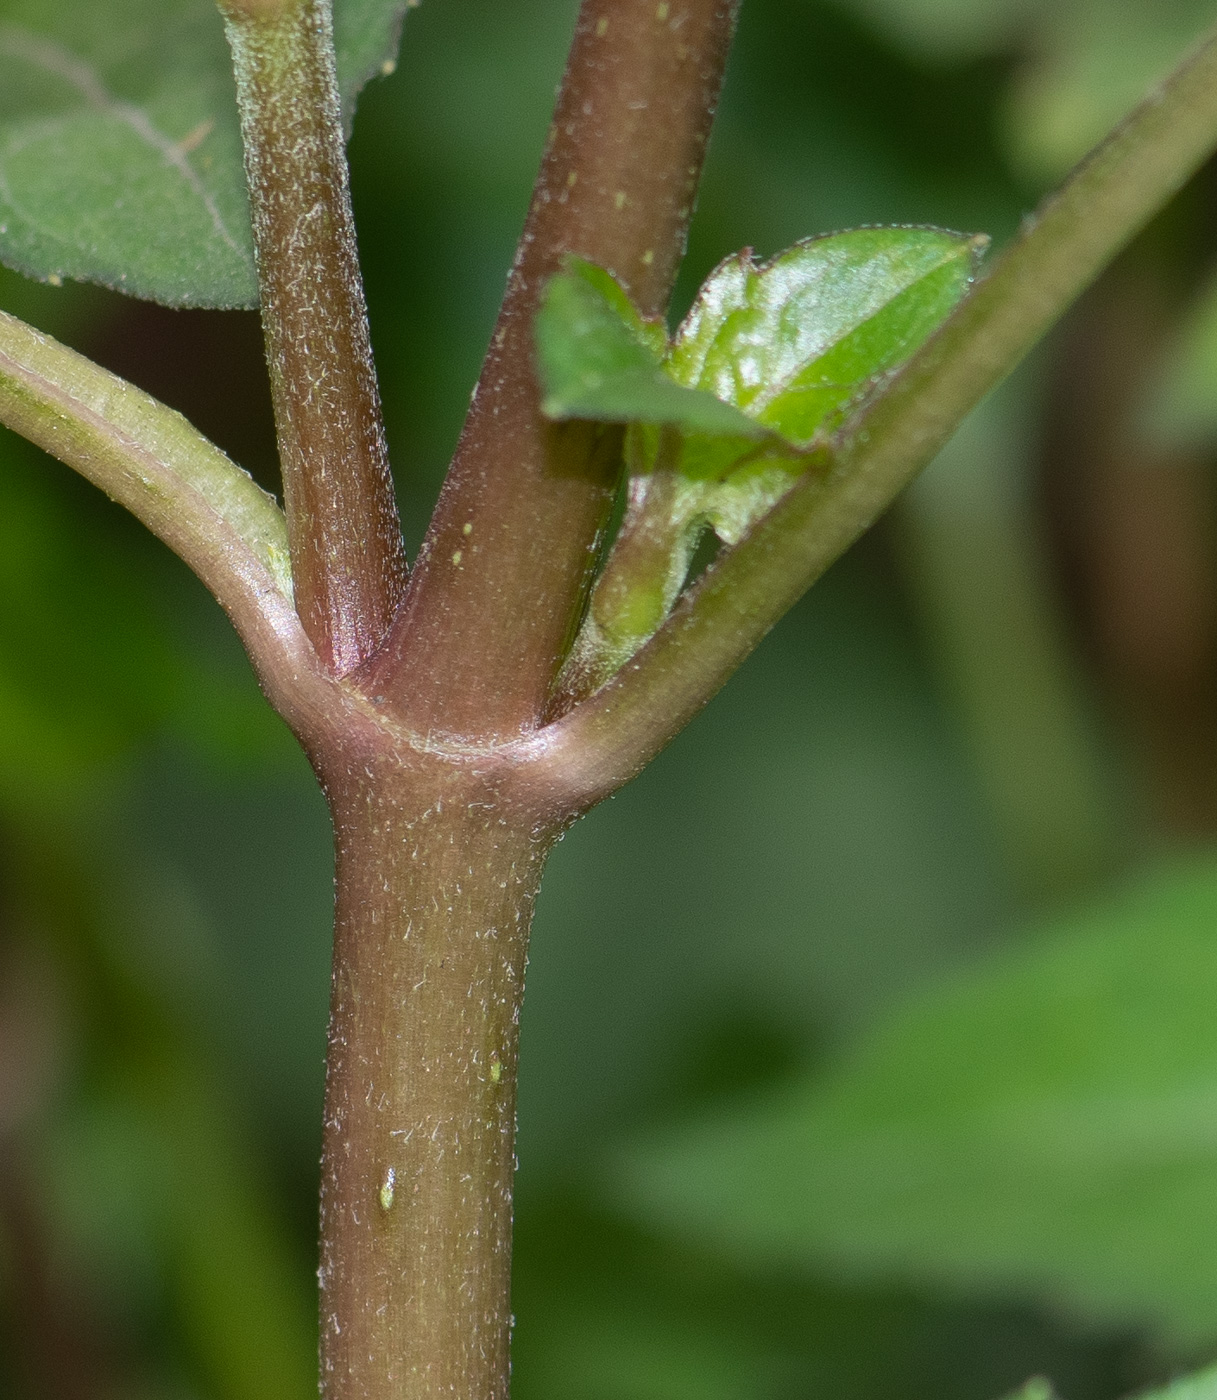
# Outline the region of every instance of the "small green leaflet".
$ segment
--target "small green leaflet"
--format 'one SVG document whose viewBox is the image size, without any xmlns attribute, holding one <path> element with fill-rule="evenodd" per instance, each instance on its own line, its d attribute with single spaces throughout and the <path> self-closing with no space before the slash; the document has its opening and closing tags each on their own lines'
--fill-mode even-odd
<svg viewBox="0 0 1217 1400">
<path fill-rule="evenodd" d="M 40 280 L 87 279 L 153 300 L 176 306 L 253 306 L 257 291 L 238 122 L 228 49 L 215 0 L 15 0 L 8 0 L 0 24 L 0 261 Z M 348 129 L 358 91 L 372 74 L 392 64 L 407 0 L 336 0 L 335 26 L 341 92 Z"/>
<path fill-rule="evenodd" d="M 766 435 L 763 428 L 711 394 L 683 386 L 664 368 L 666 337 L 661 326 L 645 322 L 611 275 L 593 264 L 571 257 L 564 272 L 551 280 L 537 319 L 538 353 L 545 393 L 542 409 L 550 418 L 629 422 L 673 423 L 688 431 L 757 437 Z"/>
<path fill-rule="evenodd" d="M 837 427 L 841 413 L 868 387 L 908 358 L 954 308 L 974 276 L 978 253 L 988 240 L 931 229 L 890 227 L 861 229 L 805 240 L 757 268 L 748 252 L 726 259 L 704 284 L 670 348 L 669 369 L 675 379 L 733 404 L 790 443 L 807 444 L 821 429 Z"/>
<path fill-rule="evenodd" d="M 729 257 L 707 280 L 669 347 L 639 315 L 617 283 L 605 271 L 574 257 L 550 283 L 536 325 L 538 360 L 545 392 L 544 410 L 550 417 L 673 424 L 687 436 L 710 435 L 765 439 L 782 448 L 805 446 L 868 386 L 909 357 L 958 302 L 971 281 L 984 239 L 922 228 L 872 228 L 808 239 L 757 268 L 749 251 Z"/>
<path fill-rule="evenodd" d="M 657 324 L 644 321 L 615 280 L 602 269 L 574 257 L 550 283 L 536 320 L 537 354 L 547 416 L 633 423 L 626 447 L 631 476 L 654 471 L 661 424 L 679 429 L 680 445 L 671 464 L 685 483 L 675 504 L 692 529 L 705 522 L 727 543 L 733 543 L 783 496 L 800 473 L 824 457 L 815 447 L 934 331 L 968 289 L 987 239 L 933 229 L 892 227 L 860 229 L 806 240 L 758 267 L 748 251 L 727 258 L 708 278 L 670 345 Z"/>
<path fill-rule="evenodd" d="M 670 344 L 660 323 L 644 320 L 610 272 L 573 256 L 549 283 L 535 321 L 536 350 L 545 414 L 554 419 L 585 419 L 628 424 L 625 449 L 630 504 L 601 576 L 566 672 L 589 685 L 603 682 L 655 632 L 679 595 L 698 537 L 707 526 L 727 545 L 735 544 L 808 471 L 831 463 L 830 435 L 936 328 L 966 293 L 986 239 L 925 228 L 867 228 L 806 240 L 758 267 L 749 250 L 725 260 L 706 281 Z"/>
<path fill-rule="evenodd" d="M 613 1166 L 613 1176 L 639 1213 L 750 1262 L 780 1262 L 859 1278 L 1047 1301 L 1119 1325 L 1151 1323 L 1172 1342 L 1209 1345 L 1217 1335 L 1217 943 L 1217 864 L 1212 859 L 1161 873 L 1070 919 L 1024 934 L 1000 954 L 915 998 L 834 1066 L 748 1110 L 653 1140 Z M 1215 1394 L 1212 1375 L 1178 1389 L 1178 1400 Z"/>
</svg>

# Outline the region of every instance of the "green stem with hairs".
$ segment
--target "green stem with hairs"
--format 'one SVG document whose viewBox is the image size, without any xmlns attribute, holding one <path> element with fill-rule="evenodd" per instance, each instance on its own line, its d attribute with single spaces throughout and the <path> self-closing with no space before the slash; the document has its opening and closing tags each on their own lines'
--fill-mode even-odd
<svg viewBox="0 0 1217 1400">
<path fill-rule="evenodd" d="M 1112 134 L 1040 208 L 934 337 L 911 359 L 868 410 L 849 423 L 834 444 L 835 466 L 829 478 L 806 477 L 683 597 L 661 630 L 614 679 L 549 729 L 548 741 L 569 753 L 589 805 L 618 787 L 641 769 L 714 694 L 787 609 L 863 533 L 930 459 L 979 400 L 1017 364 L 1118 251 L 1184 183 L 1217 144 L 1217 34 L 1212 34 Z"/>
<path fill-rule="evenodd" d="M 311 658 L 294 613 L 285 520 L 276 503 L 240 468 L 181 416 L 139 389 L 12 316 L 0 312 L 0 421 L 83 475 L 135 515 L 190 566 L 226 610 L 264 679 L 307 667 Z"/>
<path fill-rule="evenodd" d="M 334 61 L 330 0 L 221 0 L 234 61 L 254 229 L 263 319 L 282 471 L 296 603 L 304 628 L 324 663 L 341 676 L 373 654 L 388 632 L 405 585 L 405 562 L 382 422 L 356 247 Z"/>
</svg>

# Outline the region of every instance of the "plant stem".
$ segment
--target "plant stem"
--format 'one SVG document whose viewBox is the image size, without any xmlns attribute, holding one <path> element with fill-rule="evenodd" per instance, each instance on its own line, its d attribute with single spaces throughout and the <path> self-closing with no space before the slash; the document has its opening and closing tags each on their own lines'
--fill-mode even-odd
<svg viewBox="0 0 1217 1400">
<path fill-rule="evenodd" d="M 327 1400 L 506 1400 L 509 1380 L 511 1220 L 515 1122 L 516 1046 L 528 930 L 542 866 L 558 828 L 511 810 L 469 766 L 362 751 L 323 771 L 336 828 L 338 896 L 322 1174 L 322 1387 Z"/>
<path fill-rule="evenodd" d="M 309 668 L 308 647 L 292 607 L 285 522 L 276 503 L 183 417 L 129 383 L 17 319 L 0 312 L 0 421 L 86 477 L 136 516 L 191 567 L 228 613 L 265 682 L 303 675 Z M 285 693 L 278 692 L 275 702 L 292 708 Z"/>
<path fill-rule="evenodd" d="M 306 632 L 325 663 L 340 675 L 368 658 L 386 636 L 404 587 L 405 562 L 383 430 L 356 247 L 335 72 L 329 0 L 221 0 L 236 73 L 268 357 L 282 471 L 297 608 Z"/>
<path fill-rule="evenodd" d="M 570 765 L 583 768 L 584 799 L 589 805 L 633 776 L 711 697 L 786 610 L 868 527 L 933 455 L 985 393 L 1010 371 L 1114 254 L 1191 175 L 1217 142 L 1217 37 L 1210 37 L 1117 129 L 1043 206 L 941 329 L 903 369 L 869 410 L 848 425 L 836 443 L 836 467 L 828 480 L 807 477 L 688 593 L 650 643 L 608 684 L 551 728 L 546 742 L 570 755 Z"/>
<path fill-rule="evenodd" d="M 735 18 L 737 0 L 584 0 L 542 167 L 502 310 L 462 438 L 400 616 L 375 671 L 381 688 L 420 731 L 481 738 L 515 736 L 537 724 L 581 609 L 619 468 L 616 452 L 595 449 L 611 440 L 587 424 L 552 425 L 541 419 L 533 365 L 532 324 L 542 286 L 569 251 L 614 269 L 645 314 L 662 313 L 679 263 Z"/>
<path fill-rule="evenodd" d="M 550 712 L 557 716 L 600 687 L 660 628 L 685 581 L 699 533 L 680 512 L 679 433 L 670 424 L 660 428 L 658 452 L 650 470 L 630 472 L 625 512 L 611 549 L 593 589 L 583 624 L 554 690 Z"/>
</svg>

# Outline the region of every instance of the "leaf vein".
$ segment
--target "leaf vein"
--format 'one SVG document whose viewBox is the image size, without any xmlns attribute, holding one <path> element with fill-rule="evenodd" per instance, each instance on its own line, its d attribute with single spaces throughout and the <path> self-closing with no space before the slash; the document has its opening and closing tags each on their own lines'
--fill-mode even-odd
<svg viewBox="0 0 1217 1400">
<path fill-rule="evenodd" d="M 228 228 L 217 206 L 189 161 L 185 143 L 175 142 L 156 127 L 141 109 L 116 97 L 106 89 L 93 68 L 61 45 L 18 26 L 0 26 L 0 53 L 28 63 L 58 77 L 75 89 L 91 107 L 122 120 L 180 175 L 205 208 L 219 237 L 234 252 L 240 254 L 242 250 Z"/>
</svg>

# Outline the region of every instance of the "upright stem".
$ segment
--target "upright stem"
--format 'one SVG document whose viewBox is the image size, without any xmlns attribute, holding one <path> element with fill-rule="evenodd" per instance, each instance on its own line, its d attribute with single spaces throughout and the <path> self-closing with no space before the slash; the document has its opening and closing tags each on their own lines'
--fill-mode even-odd
<svg viewBox="0 0 1217 1400">
<path fill-rule="evenodd" d="M 405 563 L 383 431 L 354 233 L 332 43 L 330 0 L 221 0 L 235 66 L 256 245 L 262 309 L 282 469 L 296 605 L 306 632 L 323 660 L 340 675 L 369 657 L 387 633 L 404 587 Z"/>
<path fill-rule="evenodd" d="M 321 1297 L 323 1394 L 329 1400 L 506 1400 L 509 1380 L 511 1227 L 517 1032 L 528 930 L 542 866 L 557 831 L 508 812 L 482 780 L 436 763 L 425 773 L 395 757 L 358 754 L 325 777 L 337 835 L 337 916 L 323 1151 Z"/>
<path fill-rule="evenodd" d="M 532 324 L 540 293 L 565 252 L 573 252 L 613 269 L 646 314 L 663 312 L 681 256 L 739 0 L 584 0 L 540 175 L 502 310 L 471 411 L 402 611 L 377 672 L 379 689 L 394 695 L 417 729 L 467 737 L 509 737 L 535 725 L 579 615 L 619 467 L 615 452 L 595 450 L 612 442 L 589 424 L 548 425 L 541 416 L 533 366 Z"/>
</svg>

